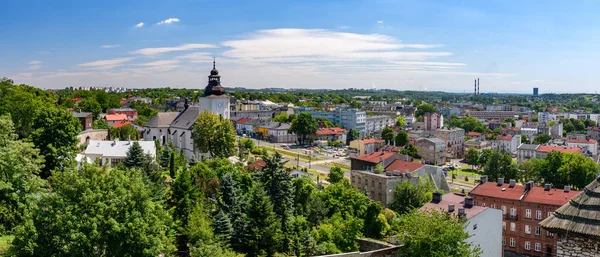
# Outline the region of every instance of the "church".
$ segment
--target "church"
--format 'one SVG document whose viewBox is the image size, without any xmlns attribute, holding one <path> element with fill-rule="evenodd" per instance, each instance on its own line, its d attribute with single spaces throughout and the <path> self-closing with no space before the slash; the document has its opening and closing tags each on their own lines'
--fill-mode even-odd
<svg viewBox="0 0 600 257">
<path fill-rule="evenodd" d="M 182 112 L 162 112 L 157 114 L 146 123 L 143 133 L 143 139 L 150 141 L 158 141 L 162 145 L 172 143 L 177 151 L 183 151 L 188 159 L 194 159 L 199 160 L 202 154 L 195 151 L 192 136 L 192 129 L 199 114 L 204 110 L 208 110 L 223 117 L 228 120 L 230 117 L 230 97 L 225 94 L 225 90 L 220 81 L 220 75 L 213 60 L 213 67 L 208 78 L 208 84 L 205 88 L 203 93 L 198 99 L 198 104 L 189 105 L 186 98 L 186 103 Z"/>
</svg>

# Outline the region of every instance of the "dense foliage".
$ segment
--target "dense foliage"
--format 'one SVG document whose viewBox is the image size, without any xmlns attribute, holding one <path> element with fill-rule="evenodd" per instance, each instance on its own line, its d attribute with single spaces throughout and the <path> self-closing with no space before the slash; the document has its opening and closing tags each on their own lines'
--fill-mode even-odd
<svg viewBox="0 0 600 257">
<path fill-rule="evenodd" d="M 519 164 L 519 168 L 523 171 L 521 181 L 525 182 L 532 181 L 539 183 L 549 183 L 558 188 L 568 185 L 575 189 L 581 190 L 591 181 L 595 178 L 599 171 L 597 164 L 592 159 L 588 158 L 581 154 L 577 153 L 563 153 L 555 151 L 549 153 L 542 159 L 529 159 Z"/>
</svg>

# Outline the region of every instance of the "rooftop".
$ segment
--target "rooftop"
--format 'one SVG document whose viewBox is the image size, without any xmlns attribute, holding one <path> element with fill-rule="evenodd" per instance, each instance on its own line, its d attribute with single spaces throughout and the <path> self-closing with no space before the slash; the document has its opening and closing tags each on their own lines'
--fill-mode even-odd
<svg viewBox="0 0 600 257">
<path fill-rule="evenodd" d="M 538 147 L 536 151 L 539 152 L 549 153 L 553 151 L 563 152 L 563 153 L 567 152 L 574 153 L 580 153 L 581 151 L 581 149 L 576 147 L 556 146 L 546 145 L 542 145 Z"/>
<path fill-rule="evenodd" d="M 430 137 L 432 138 L 419 138 L 415 141 L 425 140 L 435 143 L 440 144 L 444 144 L 445 146 L 445 141 L 439 138 L 435 137 Z"/>
<path fill-rule="evenodd" d="M 73 116 L 77 117 L 78 118 L 84 118 L 89 116 L 93 114 L 90 112 L 72 112 Z"/>
<path fill-rule="evenodd" d="M 433 209 L 436 210 L 440 210 L 444 212 L 448 212 L 449 205 L 453 205 L 456 207 L 452 213 L 457 214 L 460 207 L 465 209 L 466 219 L 469 219 L 488 209 L 488 207 L 476 206 L 475 205 L 469 208 L 464 208 L 465 195 L 454 193 L 448 193 L 443 195 L 442 196 L 442 200 L 438 202 L 431 201 L 419 209 L 422 210 L 429 210 Z"/>
<path fill-rule="evenodd" d="M 126 125 L 134 124 L 130 121 L 120 121 L 116 123 L 111 127 L 116 128 L 120 128 Z"/>
<path fill-rule="evenodd" d="M 592 139 L 570 139 L 569 138 L 568 143 L 572 143 L 589 144 L 596 144 L 597 142 L 596 140 Z"/>
<path fill-rule="evenodd" d="M 125 158 L 127 152 L 134 142 L 138 142 L 141 147 L 144 151 L 144 153 L 148 153 L 155 157 L 156 151 L 155 141 L 108 141 L 90 140 L 86 149 L 83 154 L 86 155 L 99 155 L 104 157 L 108 157 Z"/>
<path fill-rule="evenodd" d="M 262 170 L 266 165 L 266 162 L 264 160 L 260 159 L 252 163 L 247 166 L 248 169 Z"/>
<path fill-rule="evenodd" d="M 469 194 L 483 196 L 500 198 L 514 200 L 520 200 L 524 193 L 524 186 L 517 184 L 513 187 L 509 187 L 509 184 L 503 184 L 499 187 L 496 182 L 487 182 L 482 184 L 478 184 Z"/>
<path fill-rule="evenodd" d="M 336 128 L 324 128 L 317 130 L 316 134 L 319 135 L 338 135 L 346 132 L 346 130 L 342 128 L 334 127 Z"/>
<path fill-rule="evenodd" d="M 592 126 L 591 126 L 586 129 L 590 130 L 595 131 L 600 131 L 600 127 Z"/>
<path fill-rule="evenodd" d="M 370 139 L 364 139 L 359 141 L 365 144 L 379 143 L 383 143 L 384 141 L 385 140 L 380 140 L 372 138 Z"/>
<path fill-rule="evenodd" d="M 163 127 L 167 128 L 179 114 L 178 112 L 159 112 L 146 123 L 145 126 L 148 127 L 158 128 Z"/>
<path fill-rule="evenodd" d="M 396 160 L 395 160 L 385 168 L 385 171 L 389 171 L 412 172 L 419 169 L 426 165 L 416 162 L 409 162 L 398 159 Z"/>
<path fill-rule="evenodd" d="M 125 114 L 107 114 L 105 117 L 106 120 L 109 121 L 118 121 L 127 120 L 127 115 Z"/>
<path fill-rule="evenodd" d="M 380 152 L 376 152 L 369 154 L 365 154 L 358 156 L 354 156 L 350 158 L 354 159 L 373 163 L 378 163 L 381 161 L 379 160 L 384 160 L 389 158 L 398 153 L 390 152 L 382 152 L 378 151 Z"/>
<path fill-rule="evenodd" d="M 482 133 L 472 131 L 470 132 L 469 132 L 465 135 L 473 137 L 478 137 L 482 135 Z"/>
<path fill-rule="evenodd" d="M 569 200 L 581 191 L 571 190 L 569 192 L 565 192 L 564 189 L 559 189 L 553 188 L 549 191 L 545 191 L 543 187 L 532 187 L 527 194 L 523 200 L 525 202 L 541 203 L 546 204 L 555 205 L 559 206 L 568 203 Z"/>
<path fill-rule="evenodd" d="M 252 120 L 252 118 L 241 118 L 237 120 L 236 123 L 237 124 L 246 124 L 247 122 Z"/>
<path fill-rule="evenodd" d="M 513 136 L 511 135 L 498 135 L 497 138 L 497 140 L 512 140 Z"/>
<path fill-rule="evenodd" d="M 541 145 L 535 144 L 522 144 L 517 148 L 520 150 L 535 150 Z"/>
</svg>

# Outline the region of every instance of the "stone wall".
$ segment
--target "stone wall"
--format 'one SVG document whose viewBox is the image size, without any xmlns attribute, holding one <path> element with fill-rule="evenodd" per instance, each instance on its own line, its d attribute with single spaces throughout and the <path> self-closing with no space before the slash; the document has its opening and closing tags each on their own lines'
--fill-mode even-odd
<svg viewBox="0 0 600 257">
<path fill-rule="evenodd" d="M 78 136 L 79 141 L 78 145 L 82 145 L 87 143 L 87 141 L 92 140 L 106 140 L 108 137 L 108 130 L 104 129 L 99 129 L 95 130 L 90 130 L 82 131 Z"/>
<path fill-rule="evenodd" d="M 360 252 L 351 252 L 339 254 L 323 255 L 318 257 L 395 257 L 399 256 L 395 253 L 402 247 L 393 245 L 383 242 L 375 240 L 369 239 L 358 239 L 356 240 L 358 243 Z"/>
<path fill-rule="evenodd" d="M 583 257 L 600 256 L 600 242 L 596 239 L 585 238 L 573 236 L 561 237 L 558 241 L 557 248 L 557 257 Z"/>
</svg>

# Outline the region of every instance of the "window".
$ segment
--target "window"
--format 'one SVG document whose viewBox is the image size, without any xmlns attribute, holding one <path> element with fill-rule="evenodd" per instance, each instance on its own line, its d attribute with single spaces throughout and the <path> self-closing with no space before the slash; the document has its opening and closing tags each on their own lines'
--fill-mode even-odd
<svg viewBox="0 0 600 257">
<path fill-rule="evenodd" d="M 483 203 L 482 206 L 485 207 L 486 207 L 486 203 Z"/>
<path fill-rule="evenodd" d="M 538 210 L 536 212 L 536 218 L 537 220 L 541 220 L 542 218 L 542 211 Z"/>
<path fill-rule="evenodd" d="M 502 210 L 502 214 L 505 215 L 506 213 L 506 206 L 503 205 L 501 208 Z"/>
<path fill-rule="evenodd" d="M 503 246 L 506 245 L 506 240 L 503 236 L 502 240 L 502 244 Z"/>
<path fill-rule="evenodd" d="M 506 230 L 506 223 L 504 220 L 502 223 L 502 229 L 505 230 Z"/>
<path fill-rule="evenodd" d="M 496 209 L 496 207 L 497 209 L 496 204 L 492 204 L 491 207 L 492 208 Z"/>
<path fill-rule="evenodd" d="M 535 227 L 535 235 L 540 235 L 541 233 L 541 228 L 539 227 Z"/>
<path fill-rule="evenodd" d="M 541 243 L 535 243 L 535 251 L 540 252 L 541 250 Z"/>
<path fill-rule="evenodd" d="M 530 209 L 526 209 L 525 217 L 527 218 L 531 218 L 531 210 Z"/>
<path fill-rule="evenodd" d="M 549 231 L 547 231 L 547 237 L 553 237 L 553 233 Z"/>
<path fill-rule="evenodd" d="M 378 186 L 379 184 L 379 189 L 383 188 L 382 187 L 382 183 L 380 181 L 379 183 Z"/>
<path fill-rule="evenodd" d="M 511 222 L 510 227 L 510 231 L 513 232 L 514 232 L 516 227 L 515 224 L 516 223 Z"/>
<path fill-rule="evenodd" d="M 527 241 L 526 240 L 525 244 L 524 248 L 525 246 L 525 250 L 530 250 L 530 243 L 531 242 Z"/>
<path fill-rule="evenodd" d="M 375 188 L 375 180 L 372 180 L 372 187 Z"/>
<path fill-rule="evenodd" d="M 512 207 L 511 207 L 510 211 L 510 215 L 511 217 L 515 217 L 516 215 L 516 208 Z"/>
<path fill-rule="evenodd" d="M 529 225 L 525 225 L 525 234 L 531 234 L 531 226 Z"/>
<path fill-rule="evenodd" d="M 473 230 L 476 230 L 477 228 L 477 224 L 474 224 L 473 226 Z"/>
<path fill-rule="evenodd" d="M 510 238 L 510 242 L 509 240 L 510 244 L 511 245 L 509 246 L 514 248 L 515 246 L 515 242 L 514 238 Z"/>
</svg>

